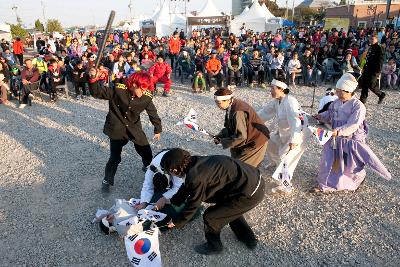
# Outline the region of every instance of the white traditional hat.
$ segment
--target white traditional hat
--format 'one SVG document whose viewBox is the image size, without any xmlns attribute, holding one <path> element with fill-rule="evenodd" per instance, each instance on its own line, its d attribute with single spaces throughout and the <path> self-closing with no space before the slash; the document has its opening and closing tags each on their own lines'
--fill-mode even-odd
<svg viewBox="0 0 400 267">
<path fill-rule="evenodd" d="M 286 83 L 280 81 L 275 79 L 273 79 L 271 83 L 271 85 L 273 85 L 281 88 L 285 90 L 288 87 Z"/>
<path fill-rule="evenodd" d="M 358 81 L 357 80 L 353 75 L 349 73 L 344 73 L 338 81 L 337 80 L 336 88 L 351 93 L 355 91 L 358 85 Z"/>
</svg>

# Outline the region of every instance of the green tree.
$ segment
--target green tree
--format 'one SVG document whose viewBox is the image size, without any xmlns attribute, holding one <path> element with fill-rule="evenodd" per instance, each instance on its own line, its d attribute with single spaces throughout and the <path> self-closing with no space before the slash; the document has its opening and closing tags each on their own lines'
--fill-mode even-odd
<svg viewBox="0 0 400 267">
<path fill-rule="evenodd" d="M 347 5 L 347 0 L 340 0 L 339 5 Z"/>
<path fill-rule="evenodd" d="M 40 32 L 44 32 L 45 28 L 44 30 L 44 25 L 41 23 L 39 19 L 38 18 L 35 22 L 35 30 Z"/>
<path fill-rule="evenodd" d="M 56 19 L 49 19 L 47 22 L 47 32 L 64 32 L 64 30 L 62 26 L 60 21 Z"/>
<path fill-rule="evenodd" d="M 13 37 L 13 38 L 18 37 L 24 38 L 27 34 L 27 31 L 23 28 L 22 27 L 20 24 L 9 24 L 11 29 L 11 33 Z"/>
</svg>

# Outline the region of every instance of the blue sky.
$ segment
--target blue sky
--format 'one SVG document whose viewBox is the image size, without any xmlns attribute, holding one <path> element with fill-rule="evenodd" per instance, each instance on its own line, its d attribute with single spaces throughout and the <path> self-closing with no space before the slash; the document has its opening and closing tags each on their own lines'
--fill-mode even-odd
<svg viewBox="0 0 400 267">
<path fill-rule="evenodd" d="M 45 8 L 45 15 L 46 19 L 52 18 L 56 18 L 60 20 L 63 26 L 84 25 L 93 24 L 102 25 L 106 23 L 110 10 L 114 9 L 116 12 L 116 22 L 129 18 L 129 10 L 128 8 L 129 0 L 43 0 Z M 41 0 L 0 0 L 0 23 L 5 22 L 16 23 L 16 18 L 15 14 L 11 9 L 12 6 L 17 6 L 17 11 L 24 24 L 30 26 L 38 18 L 43 20 L 43 16 Z M 135 16 L 142 15 L 151 14 L 157 4 L 165 0 L 132 0 L 133 12 Z M 231 0 L 213 0 L 217 7 L 223 12 L 230 12 L 231 8 Z M 204 5 L 207 0 L 191 0 L 188 4 L 188 10 L 200 10 Z M 287 0 L 277 0 L 278 4 L 285 4 Z M 292 0 L 289 0 L 289 6 L 291 6 Z M 180 7 L 183 9 L 184 5 L 180 3 Z M 297 4 L 302 0 L 296 0 Z"/>
</svg>

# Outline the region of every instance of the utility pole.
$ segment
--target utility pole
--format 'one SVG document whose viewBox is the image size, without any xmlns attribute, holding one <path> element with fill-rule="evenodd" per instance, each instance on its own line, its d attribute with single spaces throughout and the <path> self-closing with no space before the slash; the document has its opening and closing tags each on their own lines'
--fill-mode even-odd
<svg viewBox="0 0 400 267">
<path fill-rule="evenodd" d="M 288 0 L 286 0 L 286 7 L 285 14 L 285 18 L 288 19 Z"/>
<path fill-rule="evenodd" d="M 292 15 L 291 20 L 293 23 L 294 19 L 294 2 L 295 4 L 294 0 L 293 0 L 292 9 Z"/>
<path fill-rule="evenodd" d="M 16 19 L 18 24 L 22 24 L 22 20 L 21 19 L 18 15 L 17 10 L 18 8 L 15 4 L 11 9 L 13 10 L 16 16 Z"/>
<path fill-rule="evenodd" d="M 132 1 L 130 0 L 128 7 L 130 11 L 130 21 L 132 22 L 133 21 L 132 10 Z"/>
<path fill-rule="evenodd" d="M 44 2 L 42 1 L 41 0 L 42 12 L 44 23 L 46 23 L 45 8 Z"/>
<path fill-rule="evenodd" d="M 390 11 L 391 5 L 392 0 L 387 0 L 386 13 L 386 15 L 383 26 L 386 26 L 386 21 L 389 20 Z"/>
</svg>

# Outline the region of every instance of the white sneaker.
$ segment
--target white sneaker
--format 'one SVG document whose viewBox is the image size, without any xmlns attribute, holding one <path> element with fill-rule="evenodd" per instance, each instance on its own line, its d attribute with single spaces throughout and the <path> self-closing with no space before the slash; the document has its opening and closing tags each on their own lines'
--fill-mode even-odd
<svg viewBox="0 0 400 267">
<path fill-rule="evenodd" d="M 215 90 L 215 87 L 211 87 L 210 90 L 211 92 Z"/>
<path fill-rule="evenodd" d="M 79 96 L 80 95 L 76 96 L 76 100 L 80 100 L 82 98 Z"/>
<path fill-rule="evenodd" d="M 18 108 L 20 109 L 24 109 L 27 105 L 28 104 L 19 104 Z"/>
<path fill-rule="evenodd" d="M 291 185 L 287 186 L 286 186 L 282 184 L 278 185 L 278 186 L 271 189 L 272 193 L 276 193 L 281 192 L 287 194 L 289 194 L 293 192 L 293 187 Z"/>
<path fill-rule="evenodd" d="M 32 100 L 35 98 L 33 94 L 31 92 L 28 96 L 29 99 Z"/>
</svg>

